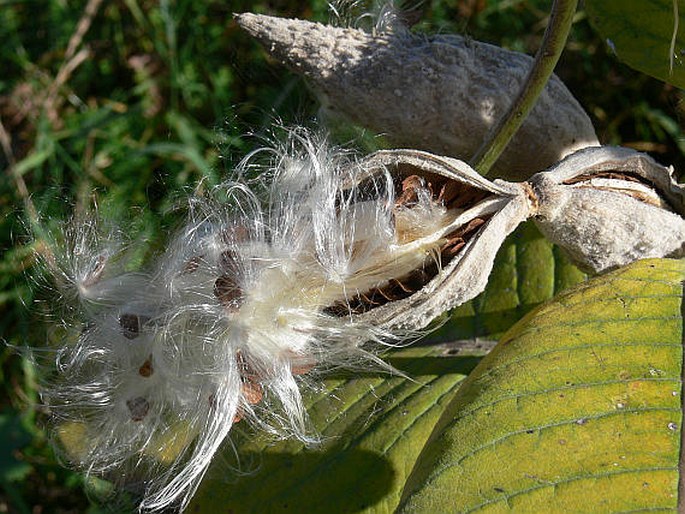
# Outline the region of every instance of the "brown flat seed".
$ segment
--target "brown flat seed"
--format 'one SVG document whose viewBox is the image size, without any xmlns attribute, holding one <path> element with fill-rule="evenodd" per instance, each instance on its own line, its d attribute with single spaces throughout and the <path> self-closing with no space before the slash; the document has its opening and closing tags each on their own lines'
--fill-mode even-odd
<svg viewBox="0 0 685 514">
<path fill-rule="evenodd" d="M 397 279 L 391 279 L 391 283 L 399 287 L 403 292 L 411 294 L 416 292 L 407 286 L 401 281 Z"/>
<path fill-rule="evenodd" d="M 124 313 L 119 316 L 119 323 L 122 329 L 122 333 L 125 337 L 129 339 L 133 339 L 137 338 L 140 334 L 140 319 L 138 315 L 130 313 Z"/>
<path fill-rule="evenodd" d="M 249 359 L 240 349 L 236 353 L 236 360 L 241 378 L 244 382 L 247 381 L 258 382 L 262 378 L 249 361 Z"/>
<path fill-rule="evenodd" d="M 143 420 L 148 413 L 150 407 L 149 403 L 145 398 L 141 397 L 137 397 L 127 401 L 126 404 L 131 414 L 131 420 L 137 422 Z"/>
<path fill-rule="evenodd" d="M 194 256 L 186 262 L 183 268 L 182 273 L 187 274 L 195 272 L 199 267 L 202 261 L 203 257 L 201 256 Z"/>
<path fill-rule="evenodd" d="M 459 231 L 459 236 L 467 240 L 485 223 L 485 219 L 481 218 L 475 218 L 469 222 L 466 226 L 462 227 Z"/>
<path fill-rule="evenodd" d="M 370 292 L 359 294 L 360 297 L 363 302 L 369 305 L 381 305 L 381 304 L 375 297 L 375 293 L 377 292 L 376 288 L 369 291 Z"/>
<path fill-rule="evenodd" d="M 405 206 L 415 204 L 418 200 L 418 191 L 425 188 L 424 181 L 422 178 L 417 175 L 412 175 L 405 178 L 402 182 L 401 188 L 402 190 L 401 194 L 396 199 L 395 204 L 398 206 Z"/>
<path fill-rule="evenodd" d="M 463 239 L 459 238 L 455 238 L 457 239 L 450 240 L 442 249 L 443 256 L 453 257 L 459 253 L 466 243 Z"/>
<path fill-rule="evenodd" d="M 401 296 L 395 294 L 394 295 L 391 287 L 387 287 L 389 288 L 378 288 L 377 291 L 380 296 L 385 300 L 389 301 L 393 301 L 397 300 L 401 298 Z"/>
<path fill-rule="evenodd" d="M 243 298 L 242 290 L 231 276 L 227 275 L 223 275 L 216 279 L 214 286 L 214 293 L 220 304 L 226 308 L 230 312 L 234 312 L 238 310 L 242 304 Z"/>
<path fill-rule="evenodd" d="M 82 281 L 82 285 L 85 287 L 89 287 L 93 285 L 98 282 L 101 278 L 108 260 L 106 256 L 101 254 L 97 256 L 91 270 L 90 270 L 86 276 Z"/>
<path fill-rule="evenodd" d="M 474 234 L 486 221 L 484 218 L 475 218 L 449 235 L 448 241 L 443 245 L 441 250 L 443 257 L 451 258 L 458 254 L 465 245 L 466 243 Z"/>
<path fill-rule="evenodd" d="M 449 181 L 444 184 L 440 190 L 438 197 L 438 201 L 442 202 L 445 205 L 449 205 L 457 197 L 462 186 L 461 184 L 455 181 Z"/>
<path fill-rule="evenodd" d="M 456 230 L 449 235 L 450 238 L 453 239 L 461 238 L 467 241 L 470 235 L 484 224 L 486 220 L 482 218 L 474 218 L 465 225 Z"/>
<path fill-rule="evenodd" d="M 149 377 L 153 374 L 152 355 L 150 355 L 147 360 L 143 363 L 139 369 L 139 374 L 144 377 Z"/>
<path fill-rule="evenodd" d="M 255 382 L 249 381 L 245 381 L 242 385 L 242 392 L 245 399 L 248 403 L 253 405 L 258 403 L 262 400 L 263 396 L 263 390 L 260 384 Z"/>
</svg>

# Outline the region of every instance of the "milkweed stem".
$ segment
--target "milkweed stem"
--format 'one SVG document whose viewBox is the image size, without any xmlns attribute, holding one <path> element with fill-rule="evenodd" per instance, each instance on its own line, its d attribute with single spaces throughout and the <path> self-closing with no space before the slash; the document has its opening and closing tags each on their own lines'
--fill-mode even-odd
<svg viewBox="0 0 685 514">
<path fill-rule="evenodd" d="M 565 45 L 573 20 L 577 5 L 579 0 L 554 0 L 551 10 L 549 22 L 532 66 L 521 89 L 505 115 L 492 127 L 478 150 L 470 160 L 471 165 L 483 176 L 487 176 L 489 172 L 532 109 L 551 76 Z"/>
</svg>

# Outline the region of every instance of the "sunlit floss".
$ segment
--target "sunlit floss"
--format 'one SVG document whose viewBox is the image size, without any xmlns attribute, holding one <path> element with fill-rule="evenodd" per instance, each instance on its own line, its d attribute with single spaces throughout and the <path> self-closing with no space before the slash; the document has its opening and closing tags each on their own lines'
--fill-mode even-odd
<svg viewBox="0 0 685 514">
<path fill-rule="evenodd" d="M 67 305 L 65 325 L 71 332 L 57 353 L 57 372 L 42 395 L 53 416 L 55 441 L 66 462 L 95 476 L 102 476 L 141 496 L 140 510 L 156 511 L 171 506 L 182 509 L 190 499 L 211 460 L 237 421 L 246 420 L 278 436 L 316 442 L 316 434 L 309 428 L 300 390 L 312 373 L 340 366 L 384 365 L 370 349 L 400 343 L 417 334 L 438 311 L 476 295 L 480 288 L 462 284 L 466 290 L 433 307 L 412 323 L 397 315 L 374 317 L 374 311 L 387 312 L 391 304 L 410 301 L 439 275 L 442 269 L 462 259 L 473 259 L 472 244 L 493 222 L 496 213 L 509 205 L 511 197 L 483 179 L 466 177 L 463 183 L 425 172 L 407 156 L 401 166 L 392 153 L 381 153 L 361 161 L 300 130 L 293 130 L 283 145 L 254 152 L 238 167 L 232 180 L 215 189 L 209 197 L 191 199 L 187 222 L 169 242 L 164 253 L 142 270 L 132 271 L 127 245 L 117 243 L 116 230 L 104 231 L 93 221 L 72 223 L 64 239 L 53 238 L 54 256 L 50 266 Z M 478 283 L 484 284 L 492 263 L 478 257 Z M 478 180 L 494 190 L 479 189 Z M 421 314 L 418 304 L 409 310 Z"/>
</svg>

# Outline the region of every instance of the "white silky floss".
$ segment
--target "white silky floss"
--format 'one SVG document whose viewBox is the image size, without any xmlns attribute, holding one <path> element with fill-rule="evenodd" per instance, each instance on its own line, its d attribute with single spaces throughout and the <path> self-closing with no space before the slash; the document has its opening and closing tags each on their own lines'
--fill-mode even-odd
<svg viewBox="0 0 685 514">
<path fill-rule="evenodd" d="M 357 319 L 349 301 L 429 264 L 440 266 L 440 248 L 446 240 L 434 230 L 453 221 L 460 211 L 444 208 L 419 187 L 412 208 L 396 205 L 396 184 L 387 172 L 368 177 L 348 153 L 336 151 L 301 131 L 293 131 L 283 148 L 266 151 L 271 163 L 256 182 L 237 178 L 214 191 L 213 200 L 192 200 L 188 222 L 152 267 L 142 272 L 126 272 L 127 254 L 91 222 L 74 226 L 61 253 L 56 253 L 57 277 L 66 301 L 78 304 L 69 323 L 74 335 L 58 353 L 58 374 L 42 395 L 53 416 L 56 443 L 70 464 L 142 495 L 141 510 L 157 511 L 170 506 L 184 509 L 234 422 L 244 417 L 275 433 L 311 441 L 298 378 L 315 366 L 320 369 L 378 359 L 360 347 L 367 342 L 399 343 L 398 334 Z M 253 171 L 254 154 L 238 167 L 238 178 Z M 364 188 L 352 187 L 364 178 Z"/>
</svg>

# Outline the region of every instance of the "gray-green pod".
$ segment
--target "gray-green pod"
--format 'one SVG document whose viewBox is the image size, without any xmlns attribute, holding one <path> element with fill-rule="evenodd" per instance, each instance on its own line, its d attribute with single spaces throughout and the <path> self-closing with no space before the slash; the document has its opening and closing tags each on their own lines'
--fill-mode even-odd
<svg viewBox="0 0 685 514">
<path fill-rule="evenodd" d="M 538 173 L 529 180 L 538 200 L 535 221 L 549 240 L 564 248 L 575 262 L 584 269 L 598 273 L 622 266 L 639 259 L 653 257 L 682 257 L 685 249 L 685 195 L 684 188 L 675 182 L 672 169 L 660 165 L 650 157 L 630 149 L 618 147 L 596 147 L 576 152 L 545 172 Z"/>
<path fill-rule="evenodd" d="M 360 30 L 328 26 L 303 20 L 278 18 L 247 13 L 236 15 L 237 23 L 258 40 L 272 56 L 306 78 L 320 99 L 324 112 L 333 113 L 386 136 L 394 146 L 420 149 L 467 160 L 477 151 L 489 129 L 505 112 L 521 86 L 532 63 L 530 56 L 456 35 L 427 36 L 406 31 L 372 34 Z M 589 117 L 563 83 L 554 75 L 541 95 L 536 106 L 494 167 L 493 173 L 509 180 L 522 180 L 550 166 L 577 149 L 599 144 Z"/>
<path fill-rule="evenodd" d="M 376 152 L 360 162 L 371 181 L 374 174 L 383 172 L 391 175 L 396 186 L 398 202 L 403 195 L 402 186 L 415 177 L 420 178 L 425 188 L 433 193 L 437 202 L 441 203 L 453 214 L 450 222 L 441 227 L 428 237 L 445 240 L 441 253 L 434 256 L 435 266 L 427 265 L 417 271 L 420 276 L 410 277 L 400 282 L 417 285 L 416 290 L 380 305 L 363 308 L 360 320 L 390 329 L 421 329 L 446 311 L 475 297 L 485 289 L 497 252 L 507 236 L 523 221 L 529 217 L 533 204 L 528 185 L 511 183 L 500 180 L 490 181 L 481 176 L 466 163 L 452 158 L 438 156 L 421 151 L 405 149 Z M 363 180 L 354 187 L 363 189 Z"/>
</svg>

